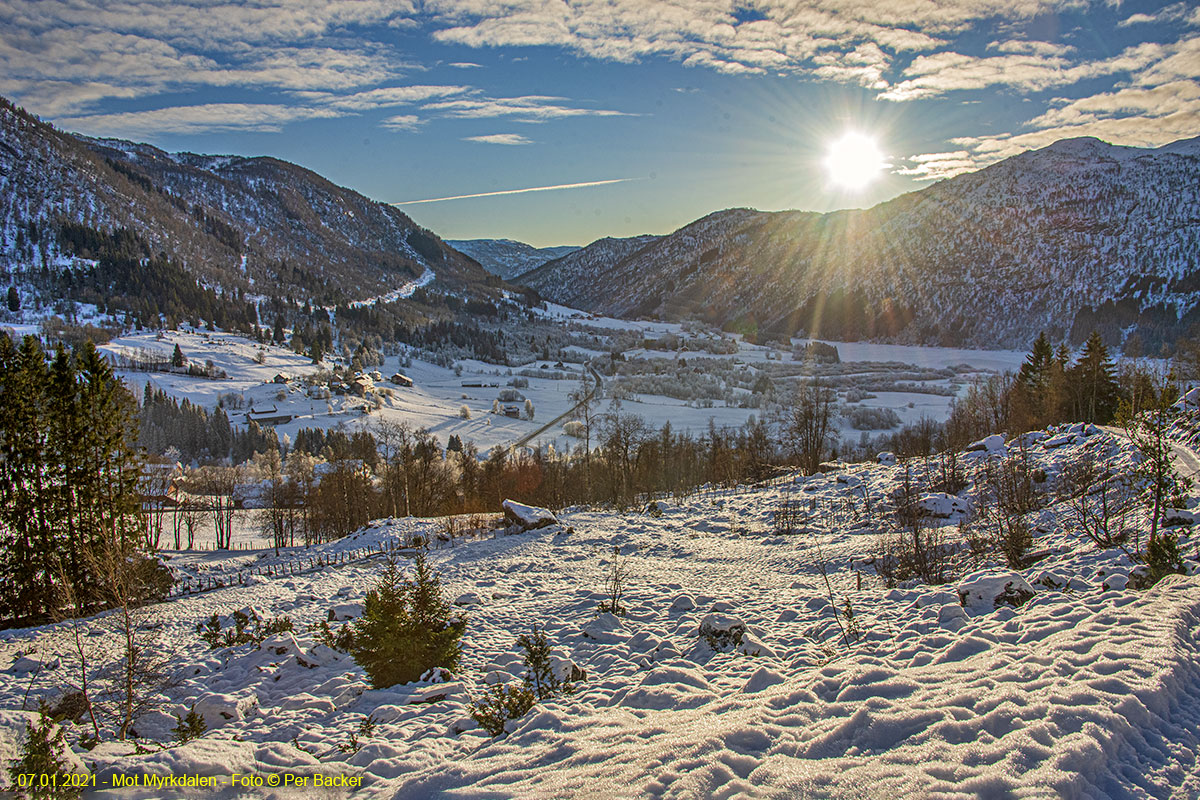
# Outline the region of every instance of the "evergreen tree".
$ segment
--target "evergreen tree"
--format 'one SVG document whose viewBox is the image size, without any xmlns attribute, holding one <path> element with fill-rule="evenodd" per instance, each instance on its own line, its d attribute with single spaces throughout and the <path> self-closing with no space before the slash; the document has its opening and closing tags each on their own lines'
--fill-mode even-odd
<svg viewBox="0 0 1200 800">
<path fill-rule="evenodd" d="M 1119 387 L 1115 373 L 1115 367 L 1101 336 L 1097 331 L 1093 331 L 1084 344 L 1078 361 L 1069 371 L 1069 380 L 1076 397 L 1076 414 L 1078 420 L 1103 424 L 1111 421 L 1116 413 L 1119 397 Z"/>
<path fill-rule="evenodd" d="M 187 362 L 179 344 L 175 343 L 174 349 L 171 363 L 173 367 L 181 368 L 185 366 Z"/>
<path fill-rule="evenodd" d="M 19 294 L 15 286 L 9 286 L 7 293 L 7 304 L 9 311 L 15 313 L 20 310 L 20 299 Z"/>
<path fill-rule="evenodd" d="M 377 586 L 366 595 L 363 615 L 356 624 L 352 654 L 357 662 L 362 665 L 376 688 L 384 688 L 395 684 L 415 681 L 433 667 L 456 669 L 461 657 L 460 639 L 465 627 L 465 617 L 452 618 L 450 602 L 443 596 L 439 576 L 428 564 L 422 548 L 414 558 L 415 575 L 412 581 L 405 580 L 395 560 L 389 560 Z"/>
</svg>

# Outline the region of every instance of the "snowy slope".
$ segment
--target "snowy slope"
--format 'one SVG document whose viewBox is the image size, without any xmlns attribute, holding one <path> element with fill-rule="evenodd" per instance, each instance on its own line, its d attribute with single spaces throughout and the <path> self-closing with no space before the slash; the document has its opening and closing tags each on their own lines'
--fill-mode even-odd
<svg viewBox="0 0 1200 800">
<path fill-rule="evenodd" d="M 1099 551 L 1071 528 L 1061 503 L 1033 514 L 1039 562 L 1019 575 L 989 568 L 946 586 L 881 587 L 867 563 L 874 550 L 873 527 L 862 525 L 863 497 L 883 498 L 902 478 L 904 467 L 876 465 L 754 489 L 700 494 L 680 503 L 659 503 L 656 514 L 567 510 L 557 526 L 526 534 L 487 536 L 434 550 L 431 557 L 469 617 L 460 675 L 373 691 L 352 659 L 317 645 L 305 625 L 353 613 L 381 567 L 376 557 L 340 564 L 340 558 L 439 531 L 440 521 L 387 521 L 301 555 L 335 564 L 247 579 L 247 585 L 180 598 L 153 608 L 181 683 L 167 691 L 166 713 L 198 708 L 211 717 L 211 730 L 198 741 L 138 755 L 111 743 L 79 755 L 104 781 L 117 774 L 329 773 L 363 778 L 362 797 L 969 797 L 1194 797 L 1200 790 L 1195 753 L 1200 752 L 1200 578 L 1175 576 L 1148 593 L 1121 589 L 1132 564 L 1120 551 Z M 514 681 L 523 670 L 513 640 L 533 623 L 541 623 L 560 654 L 588 673 L 573 695 L 539 705 L 495 741 L 474 726 L 466 704 L 489 680 Z M 28 659 L 16 668 L 19 651 L 47 664 L 29 696 L 54 698 L 71 672 L 67 625 L 4 633 L 1 640 L 0 705 L 17 709 L 31 684 Z M 1127 444 L 1105 433 L 1077 426 L 1026 439 L 1029 455 L 1054 487 L 1063 466 L 1088 453 L 1118 465 L 1131 459 Z M 255 645 L 210 651 L 191 630 L 197 620 L 248 606 L 266 617 L 288 614 L 299 630 Z M 173 557 L 180 575 L 246 575 L 278 564 L 272 553 Z M 596 614 L 614 546 L 629 569 L 626 617 Z M 1036 596 L 1019 607 L 959 601 L 994 575 L 1032 587 Z M 740 647 L 714 650 L 697 633 L 710 613 L 736 617 L 746 628 Z M 815 506 L 799 536 L 775 536 L 771 514 L 784 498 Z M 175 719 L 155 712 L 138 724 L 139 735 L 162 741 Z M 829 599 L 852 602 L 859 636 L 843 636 Z M 367 714 L 378 720 L 374 731 L 343 750 Z M 125 789 L 121 797 L 162 797 L 162 793 Z M 948 536 L 957 529 L 954 515 L 940 523 Z M 977 489 L 967 488 L 960 503 L 974 502 Z M 1183 535 L 1186 552 L 1194 551 L 1195 537 Z"/>
<path fill-rule="evenodd" d="M 148 242 L 153 252 L 166 252 L 207 284 L 223 291 L 314 298 L 322 304 L 385 294 L 433 270 L 437 283 L 461 293 L 485 291 L 490 275 L 395 208 L 334 184 L 309 170 L 279 159 L 168 153 L 149 145 L 110 139 L 93 139 L 59 131 L 0 100 L 0 267 L 6 274 L 40 268 L 44 257 L 52 264 L 60 255 L 55 238 L 63 221 L 80 222 L 101 230 L 131 229 Z M 26 227 L 32 222 L 38 230 L 36 242 Z"/>
<path fill-rule="evenodd" d="M 536 248 L 525 243 L 507 239 L 476 239 L 474 240 L 447 240 L 447 244 L 476 260 L 484 269 L 507 280 L 529 271 L 551 260 L 556 259 L 578 250 L 577 246 L 559 246 Z"/>
</svg>

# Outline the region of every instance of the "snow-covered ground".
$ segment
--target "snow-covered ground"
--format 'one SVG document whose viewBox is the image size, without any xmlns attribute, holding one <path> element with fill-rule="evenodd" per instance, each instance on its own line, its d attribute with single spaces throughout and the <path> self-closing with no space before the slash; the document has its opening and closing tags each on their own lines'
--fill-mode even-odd
<svg viewBox="0 0 1200 800">
<path fill-rule="evenodd" d="M 372 690 L 352 658 L 319 645 L 307 626 L 330 617 L 352 616 L 381 569 L 379 558 L 249 579 L 251 584 L 173 600 L 150 609 L 179 684 L 165 691 L 162 708 L 136 725 L 147 753 L 108 743 L 80 755 L 103 783 L 115 775 L 338 773 L 363 778 L 355 797 L 937 797 L 1188 798 L 1200 796 L 1200 577 L 1173 576 L 1145 593 L 1124 588 L 1133 563 L 1119 550 L 1100 550 L 1074 529 L 1061 502 L 1030 514 L 1039 561 L 1020 573 L 964 563 L 949 585 L 884 587 L 868 562 L 876 552 L 875 524 L 865 512 L 864 496 L 878 506 L 901 481 L 906 465 L 861 465 L 848 472 L 787 479 L 764 488 L 707 492 L 645 511 L 567 510 L 559 525 L 517 535 L 492 534 L 432 551 L 431 560 L 468 616 L 461 670 L 439 681 Z M 542 624 L 558 653 L 588 673 L 573 695 L 538 705 L 498 740 L 477 729 L 467 705 L 489 681 L 516 681 L 523 671 L 515 638 Z M 0 692 L 0 708 L 59 696 L 73 672 L 66 624 L 0 635 Z M 1063 467 L 1088 452 L 1114 466 L 1130 463 L 1129 444 L 1106 432 L 1078 427 L 1028 440 L 1030 457 L 1055 488 Z M 210 650 L 193 631 L 197 621 L 252 606 L 264 617 L 291 616 L 298 632 L 229 649 Z M 346 539 L 284 558 L 331 558 L 438 532 L 439 520 L 382 521 Z M 273 554 L 181 554 L 170 561 L 180 575 L 228 575 L 277 564 Z M 596 613 L 615 547 L 629 572 L 624 618 Z M 745 629 L 740 646 L 714 650 L 698 633 L 711 613 Z M 209 719 L 210 732 L 183 747 L 170 744 L 169 728 L 193 705 Z M 772 517 L 782 500 L 800 501 L 802 534 L 776 536 Z M 1005 583 L 1036 593 L 1018 607 L 992 602 Z M 974 487 L 930 506 L 970 508 Z M 850 601 L 858 636 L 842 634 L 848 621 L 834 612 Z M 960 512 L 950 511 L 940 530 L 954 540 Z M 162 790 L 124 789 L 121 797 L 162 797 Z M 367 715 L 378 721 L 373 731 L 349 742 Z M 1195 555 L 1197 540 L 1182 528 L 1184 553 Z M 964 455 L 972 467 L 1004 451 Z M 31 658 L 47 665 L 32 680 Z"/>
</svg>

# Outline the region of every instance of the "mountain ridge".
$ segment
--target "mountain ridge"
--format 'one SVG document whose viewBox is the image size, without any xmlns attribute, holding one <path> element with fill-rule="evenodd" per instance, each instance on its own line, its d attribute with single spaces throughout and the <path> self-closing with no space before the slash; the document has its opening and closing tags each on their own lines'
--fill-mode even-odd
<svg viewBox="0 0 1200 800">
<path fill-rule="evenodd" d="M 1173 340 L 1200 322 L 1200 139 L 1183 140 L 1157 149 L 1121 148 L 1093 139 L 1066 140 L 871 206 L 831 212 L 728 210 L 715 212 L 629 253 L 590 246 L 517 279 L 551 300 L 595 313 L 674 319 L 697 317 L 733 330 L 780 338 L 796 334 L 905 343 L 1024 348 L 1043 329 L 1059 340 L 1079 341 L 1094 327 L 1118 345 L 1132 332 L 1148 343 Z"/>
</svg>

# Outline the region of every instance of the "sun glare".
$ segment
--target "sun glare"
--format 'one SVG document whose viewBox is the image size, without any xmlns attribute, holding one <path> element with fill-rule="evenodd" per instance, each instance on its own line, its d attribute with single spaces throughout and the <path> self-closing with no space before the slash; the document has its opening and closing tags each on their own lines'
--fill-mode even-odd
<svg viewBox="0 0 1200 800">
<path fill-rule="evenodd" d="M 850 190 L 859 190 L 878 177 L 887 166 L 875 140 L 861 133 L 850 132 L 845 134 L 831 145 L 824 163 L 831 181 L 842 188 Z"/>
</svg>

